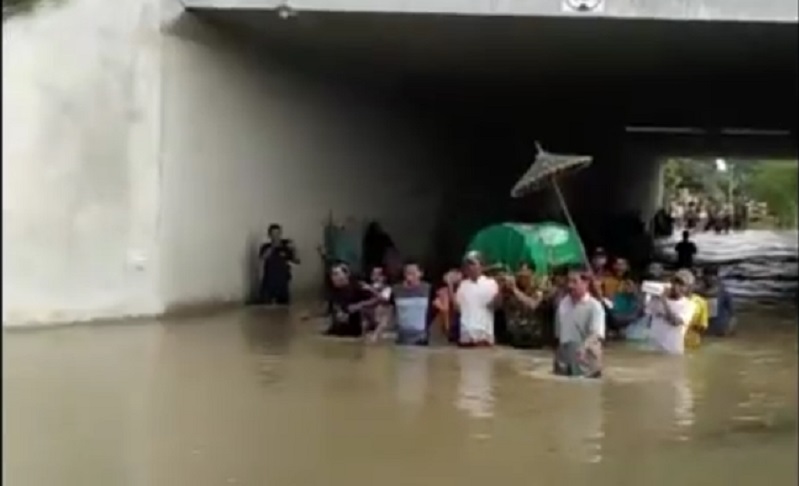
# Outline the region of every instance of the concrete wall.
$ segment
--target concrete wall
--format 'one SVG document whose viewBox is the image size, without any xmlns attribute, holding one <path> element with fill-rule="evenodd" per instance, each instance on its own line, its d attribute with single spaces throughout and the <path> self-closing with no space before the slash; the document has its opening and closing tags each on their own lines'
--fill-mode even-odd
<svg viewBox="0 0 799 486">
<path fill-rule="evenodd" d="M 59 6 L 5 22 L 3 37 L 3 194 L 3 321 L 5 325 L 61 322 L 159 313 L 179 305 L 241 300 L 246 297 L 252 251 L 270 222 L 279 222 L 298 245 L 303 262 L 296 272 L 295 291 L 310 292 L 319 284 L 321 266 L 315 252 L 327 216 L 381 219 L 406 254 L 423 256 L 434 242 L 451 257 L 474 229 L 492 221 L 558 214 L 549 193 L 521 201 L 507 199 L 507 190 L 532 160 L 530 131 L 494 123 L 491 117 L 472 112 L 470 120 L 458 115 L 436 119 L 358 85 L 343 85 L 279 64 L 243 39 L 199 22 L 173 0 L 131 0 L 113 4 L 99 0 L 69 0 Z M 591 210 L 608 192 L 591 193 L 587 188 L 620 180 L 629 181 L 630 171 L 652 181 L 657 171 L 644 171 L 638 164 L 605 166 L 613 157 L 598 157 L 595 169 L 564 184 L 576 212 L 593 218 Z M 636 195 L 647 198 L 652 184 L 642 183 Z M 621 206 L 635 206 L 639 200 L 629 194 Z"/>
<path fill-rule="evenodd" d="M 226 8 L 270 9 L 286 3 L 298 10 L 421 13 L 476 15 L 564 15 L 563 0 L 345 0 L 183 0 L 187 6 L 195 8 Z M 799 7 L 795 1 L 787 0 L 605 0 L 603 10 L 596 14 L 577 14 L 581 15 L 598 15 L 623 18 L 643 18 L 689 20 L 710 20 L 725 21 L 734 20 L 782 22 L 796 22 L 799 17 Z"/>
<path fill-rule="evenodd" d="M 69 0 L 58 7 L 42 9 L 5 23 L 3 35 L 3 219 L 3 321 L 5 325 L 63 322 L 161 313 L 173 306 L 244 299 L 246 295 L 251 240 L 262 237 L 269 222 L 279 222 L 297 243 L 304 262 L 296 272 L 295 288 L 300 291 L 317 288 L 321 267 L 316 251 L 327 216 L 381 219 L 407 253 L 425 253 L 429 239 L 417 236 L 430 233 L 440 197 L 433 187 L 436 158 L 425 142 L 425 134 L 401 108 L 366 94 L 358 85 L 343 89 L 323 80 L 312 81 L 267 59 L 246 43 L 194 21 L 175 0 L 130 0 L 110 3 L 99 0 Z"/>
<path fill-rule="evenodd" d="M 101 0 L 70 0 L 58 7 L 47 8 L 3 22 L 3 324 L 27 324 L 153 313 L 164 308 L 158 292 L 159 262 L 156 225 L 159 199 L 157 138 L 159 130 L 157 4 L 149 0 L 137 0 L 111 3 Z"/>
<path fill-rule="evenodd" d="M 372 97 L 358 86 L 339 87 L 322 79 L 312 80 L 272 61 L 259 51 L 187 16 L 172 28 L 165 51 L 162 248 L 163 266 L 162 294 L 169 306 L 212 301 L 239 300 L 246 294 L 246 270 L 251 238 L 264 239 L 267 224 L 278 221 L 298 246 L 303 263 L 296 269 L 295 290 L 316 290 L 320 284 L 320 262 L 315 249 L 321 243 L 323 223 L 331 211 L 335 217 L 379 218 L 395 237 L 400 248 L 409 253 L 422 253 L 432 226 L 438 198 L 432 171 L 437 161 L 418 129 L 401 108 Z"/>
</svg>

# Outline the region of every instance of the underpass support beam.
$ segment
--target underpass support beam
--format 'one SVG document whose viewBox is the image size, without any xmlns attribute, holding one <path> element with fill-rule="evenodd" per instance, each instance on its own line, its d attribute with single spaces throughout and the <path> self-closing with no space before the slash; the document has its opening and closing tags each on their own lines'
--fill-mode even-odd
<svg viewBox="0 0 799 486">
<path fill-rule="evenodd" d="M 579 0 L 181 0 L 188 9 L 249 9 L 285 11 L 289 9 L 300 14 L 303 10 L 314 11 L 465 15 L 486 16 L 596 16 L 616 18 L 766 22 L 796 22 L 799 18 L 797 2 L 785 0 L 691 0 L 673 1 L 651 0 L 617 0 L 612 2 Z M 580 11 L 581 4 L 586 7 Z"/>
</svg>

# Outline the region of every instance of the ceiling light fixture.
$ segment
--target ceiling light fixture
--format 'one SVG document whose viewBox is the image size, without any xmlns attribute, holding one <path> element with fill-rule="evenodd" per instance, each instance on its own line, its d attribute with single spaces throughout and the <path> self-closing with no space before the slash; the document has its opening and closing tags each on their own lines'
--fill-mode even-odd
<svg viewBox="0 0 799 486">
<path fill-rule="evenodd" d="M 283 20 L 287 20 L 297 16 L 297 12 L 294 8 L 289 5 L 288 0 L 283 0 L 276 8 L 275 10 L 278 16 Z"/>
<path fill-rule="evenodd" d="M 628 133 L 649 133 L 672 134 L 700 135 L 707 134 L 706 130 L 698 128 L 684 127 L 668 127 L 646 126 L 627 126 L 624 130 Z"/>
<path fill-rule="evenodd" d="M 759 129 L 737 128 L 726 128 L 721 130 L 722 135 L 739 136 L 771 136 L 775 137 L 790 136 L 791 134 L 790 130 L 768 129 Z"/>
</svg>

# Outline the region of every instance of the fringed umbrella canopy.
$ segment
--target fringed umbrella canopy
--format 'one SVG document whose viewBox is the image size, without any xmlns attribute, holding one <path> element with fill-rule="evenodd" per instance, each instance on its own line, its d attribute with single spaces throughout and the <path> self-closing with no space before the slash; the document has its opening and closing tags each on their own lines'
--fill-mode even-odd
<svg viewBox="0 0 799 486">
<path fill-rule="evenodd" d="M 536 142 L 537 152 L 534 162 L 528 170 L 514 186 L 510 195 L 515 198 L 520 198 L 546 185 L 551 184 L 557 196 L 558 200 L 570 227 L 578 234 L 577 230 L 557 181 L 559 175 L 575 171 L 590 165 L 593 157 L 587 156 L 552 154 L 543 150 L 538 142 Z M 584 263 L 588 266 L 588 260 L 586 252 L 581 239 L 580 246 Z"/>
<path fill-rule="evenodd" d="M 545 186 L 558 176 L 569 172 L 573 172 L 588 166 L 592 161 L 592 156 L 555 154 L 547 152 L 542 149 L 540 145 L 536 142 L 537 152 L 534 162 L 526 172 L 513 187 L 511 191 L 511 196 L 515 198 L 523 197 Z"/>
</svg>

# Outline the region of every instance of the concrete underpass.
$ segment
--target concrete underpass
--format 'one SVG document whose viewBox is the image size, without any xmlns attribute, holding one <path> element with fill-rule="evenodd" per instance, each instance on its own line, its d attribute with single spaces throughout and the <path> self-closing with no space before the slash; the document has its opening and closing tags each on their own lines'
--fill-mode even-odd
<svg viewBox="0 0 799 486">
<path fill-rule="evenodd" d="M 56 10 L 41 13 L 48 20 L 22 19 L 4 30 L 4 68 L 31 33 L 46 37 L 56 24 L 65 31 L 59 42 L 38 43 L 36 55 L 58 57 L 76 46 L 100 45 L 71 60 L 94 89 L 56 82 L 23 84 L 4 69 L 4 99 L 12 82 L 17 98 L 4 106 L 4 120 L 27 112 L 23 124 L 4 128 L 4 138 L 17 140 L 4 150 L 4 284 L 4 323 L 47 322 L 158 313 L 180 306 L 242 300 L 246 293 L 250 246 L 270 222 L 281 222 L 304 256 L 294 282 L 296 292 L 311 294 L 318 287 L 320 267 L 315 251 L 327 215 L 382 220 L 404 253 L 421 257 L 456 254 L 474 230 L 493 221 L 561 217 L 549 192 L 515 202 L 507 196 L 511 185 L 533 160 L 536 139 L 551 151 L 594 155 L 594 166 L 563 182 L 580 229 L 597 239 L 602 223 L 620 212 L 636 210 L 648 218 L 659 201 L 660 159 L 669 155 L 796 157 L 797 48 L 796 7 L 767 5 L 765 19 L 745 12 L 691 21 L 669 11 L 646 18 L 620 14 L 616 18 L 525 14 L 455 15 L 448 11 L 390 13 L 366 8 L 294 9 L 285 15 L 270 2 L 251 2 L 249 8 L 206 1 L 188 4 L 188 11 L 173 1 L 145 0 L 121 14 L 99 0 L 75 0 Z M 69 9 L 107 11 L 87 30 Z M 60 147 L 77 138 L 69 150 L 42 151 L 41 145 Z"/>
</svg>

